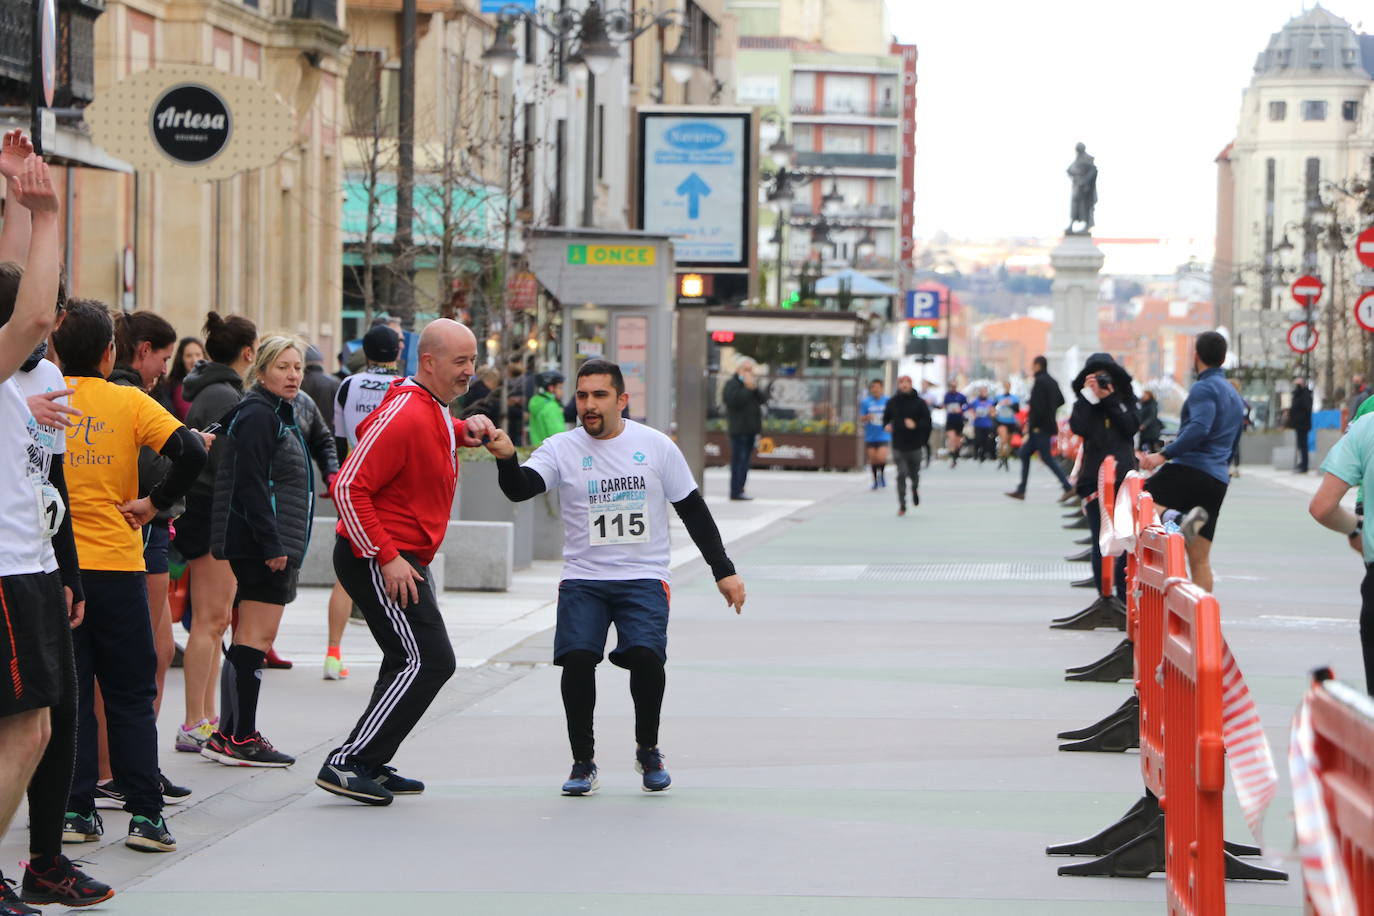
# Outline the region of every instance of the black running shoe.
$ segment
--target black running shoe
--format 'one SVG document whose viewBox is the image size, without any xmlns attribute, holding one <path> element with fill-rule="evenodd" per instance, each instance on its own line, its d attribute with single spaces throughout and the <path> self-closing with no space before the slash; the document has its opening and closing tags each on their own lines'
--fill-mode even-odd
<svg viewBox="0 0 1374 916">
<path fill-rule="evenodd" d="M 358 765 L 337 765 L 327 762 L 320 770 L 315 781 L 317 786 L 330 793 L 369 805 L 380 806 L 390 805 L 393 800 L 393 792 L 383 786 L 368 772 Z"/>
<path fill-rule="evenodd" d="M 69 907 L 80 907 L 98 904 L 114 896 L 114 890 L 108 885 L 93 879 L 76 867 L 76 863 L 64 856 L 58 854 L 47 869 L 41 872 L 35 869 L 33 863 L 26 864 L 22 885 L 22 898 L 25 902 L 41 905 L 59 903 Z"/>
<path fill-rule="evenodd" d="M 228 739 L 222 732 L 215 730 L 211 734 L 206 740 L 200 751 L 201 756 L 218 761 L 217 754 L 223 754 L 225 749 L 224 746 Z"/>
<path fill-rule="evenodd" d="M 109 810 L 122 810 L 126 800 L 125 794 L 118 786 L 114 779 L 97 784 L 94 793 L 95 804 L 97 808 Z"/>
<path fill-rule="evenodd" d="M 165 804 L 172 805 L 179 804 L 185 801 L 192 793 L 192 789 L 171 783 L 163 773 L 159 770 L 159 789 Z"/>
<path fill-rule="evenodd" d="M 130 848 L 146 852 L 174 852 L 177 847 L 175 840 L 167 828 L 165 818 L 159 817 L 154 819 L 139 815 L 131 817 L 125 844 Z"/>
<path fill-rule="evenodd" d="M 206 747 L 201 751 L 202 755 L 223 764 L 231 766 L 266 767 L 287 767 L 294 764 L 296 758 L 278 751 L 258 732 L 254 732 L 248 737 L 241 740 L 226 736 L 221 745 L 213 749 L 208 741 Z"/>
<path fill-rule="evenodd" d="M 425 784 L 419 780 L 402 776 L 398 774 L 395 768 L 388 766 L 383 766 L 373 777 L 375 782 L 394 795 L 418 795 L 424 792 Z"/>
<path fill-rule="evenodd" d="M 562 785 L 562 794 L 566 796 L 583 796 L 595 793 L 599 787 L 598 772 L 596 765 L 593 761 L 574 761 L 568 780 Z"/>
<path fill-rule="evenodd" d="M 77 812 L 66 812 L 64 818 L 62 843 L 67 844 L 75 844 L 98 841 L 103 834 L 103 822 L 99 814 L 93 810 L 88 815 L 83 815 Z"/>
<path fill-rule="evenodd" d="M 14 889 L 16 883 L 0 874 L 0 916 L 38 916 L 41 911 L 24 903 Z"/>
</svg>

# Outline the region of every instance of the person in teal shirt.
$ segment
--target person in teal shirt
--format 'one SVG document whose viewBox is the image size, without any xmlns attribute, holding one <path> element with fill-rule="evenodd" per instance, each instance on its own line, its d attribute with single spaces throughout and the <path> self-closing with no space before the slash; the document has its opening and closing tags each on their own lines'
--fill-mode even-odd
<svg viewBox="0 0 1374 916">
<path fill-rule="evenodd" d="M 1374 538 L 1364 526 L 1363 518 L 1344 508 L 1339 503 L 1352 486 L 1368 487 L 1374 480 L 1374 419 L 1362 416 L 1350 424 L 1346 433 L 1329 452 L 1321 467 L 1323 478 L 1309 506 L 1309 513 L 1323 526 L 1344 535 L 1350 547 L 1361 555 L 1367 571 L 1361 586 L 1360 637 L 1368 691 L 1374 695 Z"/>
<path fill-rule="evenodd" d="M 539 390 L 530 400 L 528 405 L 530 442 L 531 446 L 539 446 L 549 436 L 566 431 L 563 406 L 561 401 L 565 376 L 555 370 L 539 374 L 537 381 Z"/>
<path fill-rule="evenodd" d="M 888 400 L 884 393 L 884 382 L 879 379 L 873 379 L 869 384 L 869 394 L 861 400 L 860 411 L 863 427 L 867 461 L 873 477 L 871 490 L 886 486 L 885 475 L 885 468 L 888 458 L 888 446 L 891 440 L 891 436 L 884 426 L 882 419 Z"/>
</svg>

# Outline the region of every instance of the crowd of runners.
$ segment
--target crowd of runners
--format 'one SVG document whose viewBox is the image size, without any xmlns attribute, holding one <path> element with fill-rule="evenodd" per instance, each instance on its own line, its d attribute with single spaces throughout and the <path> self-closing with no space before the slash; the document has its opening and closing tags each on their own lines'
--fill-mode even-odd
<svg viewBox="0 0 1374 916">
<path fill-rule="evenodd" d="M 199 337 L 184 336 L 153 312 L 123 313 L 66 289 L 60 257 L 60 206 L 45 165 L 20 130 L 4 135 L 0 171 L 7 183 L 0 258 L 0 668 L 0 835 L 27 796 L 31 854 L 18 881 L 0 876 L 0 916 L 37 913 L 34 904 L 93 905 L 114 896 L 112 887 L 85 873 L 62 849 L 102 838 L 102 808 L 128 812 L 126 846 L 145 853 L 177 850 L 162 809 L 194 794 L 162 775 L 160 753 L 186 751 L 229 766 L 286 767 L 296 763 L 257 727 L 263 667 L 291 665 L 272 650 L 284 610 L 294 600 L 319 498 L 333 499 L 339 516 L 332 552 L 337 581 L 329 605 L 324 678 L 347 678 L 340 646 L 349 614 L 363 618 L 384 655 L 370 699 L 346 740 L 322 759 L 315 784 L 330 793 L 375 806 L 424 791 L 424 783 L 391 767 L 392 757 L 456 668 L 429 567 L 448 528 L 462 447 L 486 447 L 498 461 L 501 490 L 513 501 L 558 491 L 565 540 L 555 645 L 573 765 L 561 792 L 580 797 L 598 789 L 594 741 L 595 672 L 614 624 L 613 663 L 629 670 L 635 710 L 634 763 L 646 791 L 663 791 L 672 783 L 657 737 L 667 658 L 669 507 L 682 519 L 730 608 L 741 611 L 746 593 L 681 452 L 668 436 L 622 416 L 628 399 L 619 366 L 599 359 L 582 364 L 566 409 L 561 374 L 541 374 L 527 400 L 535 454 L 521 465 L 514 448 L 525 436 L 523 416 L 498 429 L 488 408 L 504 395 L 499 377 L 478 365 L 474 334 L 457 322 L 439 318 L 417 335 L 411 374 L 401 372 L 405 337 L 383 322 L 367 331 L 356 372 L 326 376 L 318 350 L 288 334 L 263 334 L 247 317 L 208 313 Z M 158 727 L 165 676 L 176 656 L 184 672 L 184 716 L 163 744 Z M 174 578 L 186 644 L 177 647 L 171 600 Z"/>
</svg>

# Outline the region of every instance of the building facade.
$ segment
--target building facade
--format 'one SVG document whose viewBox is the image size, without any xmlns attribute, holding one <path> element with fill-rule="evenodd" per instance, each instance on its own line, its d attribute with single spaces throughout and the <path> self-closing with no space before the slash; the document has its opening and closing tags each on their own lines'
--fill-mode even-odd
<svg viewBox="0 0 1374 916">
<path fill-rule="evenodd" d="M 1349 23 L 1318 5 L 1289 20 L 1258 55 L 1249 86 L 1244 90 L 1235 139 L 1218 158 L 1217 248 L 1213 276 L 1214 295 L 1224 320 L 1233 322 L 1236 354 L 1244 364 L 1279 371 L 1295 361 L 1284 337 L 1296 317 L 1288 286 L 1297 274 L 1314 273 L 1327 282 L 1328 292 L 1315 318 L 1323 335 L 1319 361 L 1332 366 L 1342 354 L 1324 349 L 1351 347 L 1352 257 L 1331 244 L 1330 223 L 1351 229 L 1354 202 L 1341 191 L 1356 179 L 1369 179 L 1374 150 L 1374 36 L 1357 33 Z M 1363 349 L 1362 339 L 1353 339 L 1356 350 Z"/>
</svg>

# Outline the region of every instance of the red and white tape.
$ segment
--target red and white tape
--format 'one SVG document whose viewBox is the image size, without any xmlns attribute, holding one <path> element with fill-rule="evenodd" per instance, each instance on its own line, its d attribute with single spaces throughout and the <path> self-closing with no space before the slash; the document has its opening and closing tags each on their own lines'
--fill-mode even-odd
<svg viewBox="0 0 1374 916">
<path fill-rule="evenodd" d="M 1350 881 L 1323 802 L 1320 763 L 1315 752 L 1315 735 L 1311 720 L 1312 691 L 1322 688 L 1313 687 L 1305 696 L 1294 716 L 1289 751 L 1289 766 L 1294 802 L 1294 823 L 1306 894 L 1315 916 L 1358 916 Z"/>
<path fill-rule="evenodd" d="M 1278 791 L 1278 775 L 1257 708 L 1234 656 L 1224 642 L 1222 682 L 1223 694 L 1223 741 L 1233 783 L 1244 818 L 1257 843 L 1263 847 L 1263 819 L 1267 808 Z"/>
</svg>

